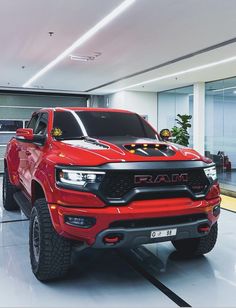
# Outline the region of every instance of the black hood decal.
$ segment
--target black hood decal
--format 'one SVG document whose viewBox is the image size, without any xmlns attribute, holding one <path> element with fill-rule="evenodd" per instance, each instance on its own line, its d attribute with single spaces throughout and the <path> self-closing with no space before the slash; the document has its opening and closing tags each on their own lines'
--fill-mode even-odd
<svg viewBox="0 0 236 308">
<path fill-rule="evenodd" d="M 165 156 L 167 157 L 172 156 L 176 153 L 171 146 L 164 142 L 160 142 L 160 141 L 156 139 L 142 138 L 142 139 L 134 137 L 129 136 L 125 137 L 107 137 L 101 138 L 105 141 L 107 141 L 119 147 L 123 150 L 125 149 L 127 151 L 132 154 L 140 155 L 141 156 L 158 157 Z"/>
</svg>

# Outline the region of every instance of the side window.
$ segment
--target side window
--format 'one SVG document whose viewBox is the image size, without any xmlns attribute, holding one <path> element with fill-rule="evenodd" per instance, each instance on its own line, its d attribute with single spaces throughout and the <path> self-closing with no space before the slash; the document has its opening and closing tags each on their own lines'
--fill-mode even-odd
<svg viewBox="0 0 236 308">
<path fill-rule="evenodd" d="M 34 131 L 34 134 L 46 135 L 47 131 L 48 121 L 48 113 L 42 113 L 40 114 L 39 115 L 39 119 L 36 125 L 36 127 Z"/>
<path fill-rule="evenodd" d="M 33 115 L 27 126 L 27 128 L 32 128 L 35 133 L 35 130 L 36 126 L 39 116 L 39 114 L 34 114 L 36 115 Z"/>
</svg>

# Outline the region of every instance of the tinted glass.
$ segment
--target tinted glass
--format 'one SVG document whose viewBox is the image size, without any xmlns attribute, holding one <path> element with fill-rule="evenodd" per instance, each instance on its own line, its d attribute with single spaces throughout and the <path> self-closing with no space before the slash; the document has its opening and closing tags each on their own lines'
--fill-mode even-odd
<svg viewBox="0 0 236 308">
<path fill-rule="evenodd" d="M 76 119 L 71 112 L 54 112 L 54 120 L 53 127 L 56 128 L 60 128 L 62 132 L 62 138 L 74 138 L 79 137 L 83 135 L 82 131 Z"/>
<path fill-rule="evenodd" d="M 37 124 L 37 126 L 35 130 L 35 134 L 38 134 L 45 135 L 47 130 L 48 120 L 48 114 L 46 113 L 42 113 L 40 116 L 40 118 Z"/>
<path fill-rule="evenodd" d="M 27 128 L 32 128 L 34 131 L 35 133 L 36 124 L 39 116 L 40 115 L 36 114 L 35 115 L 34 114 L 28 124 Z"/>
<path fill-rule="evenodd" d="M 15 131 L 19 128 L 23 128 L 23 121 L 19 120 L 0 120 L 0 131 L 4 132 L 9 131 Z"/>
<path fill-rule="evenodd" d="M 62 137 L 66 138 L 73 137 L 78 137 L 86 134 L 91 137 L 116 136 L 132 136 L 142 138 L 152 138 L 156 139 L 155 131 L 141 118 L 137 114 L 117 112 L 77 111 L 74 116 L 71 112 L 55 112 L 54 117 L 54 128 L 60 128 L 63 133 Z"/>
</svg>

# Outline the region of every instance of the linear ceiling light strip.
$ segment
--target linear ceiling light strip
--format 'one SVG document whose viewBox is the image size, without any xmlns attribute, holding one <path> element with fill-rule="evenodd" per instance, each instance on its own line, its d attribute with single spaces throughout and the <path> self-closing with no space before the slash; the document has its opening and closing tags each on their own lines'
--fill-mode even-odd
<svg viewBox="0 0 236 308">
<path fill-rule="evenodd" d="M 188 69 L 174 73 L 169 74 L 165 75 L 152 79 L 148 80 L 138 83 L 128 86 L 117 89 L 112 90 L 112 92 L 117 92 L 133 88 L 135 87 L 144 85 L 158 81 L 159 81 L 170 78 L 180 76 L 185 74 L 194 72 L 202 70 L 213 67 L 231 62 L 236 61 L 236 56 L 235 56 L 228 58 L 218 61 L 210 63 L 203 65 L 198 66 Z"/>
<path fill-rule="evenodd" d="M 110 13 L 106 16 L 104 18 L 88 31 L 77 40 L 68 48 L 42 69 L 26 82 L 23 85 L 23 87 L 28 87 L 36 80 L 46 73 L 69 55 L 77 48 L 83 44 L 92 37 L 100 30 L 107 25 L 118 16 L 132 4 L 137 0 L 127 0 L 123 2 Z"/>
<path fill-rule="evenodd" d="M 148 68 L 141 71 L 136 72 L 129 75 L 124 76 L 111 81 L 86 90 L 85 92 L 90 92 L 98 89 L 103 88 L 109 85 L 117 83 L 117 82 L 132 78 L 158 69 L 165 67 L 178 62 L 191 58 L 195 56 L 209 52 L 223 47 L 232 44 L 236 43 L 236 38 L 232 38 L 232 39 L 215 44 L 207 47 L 188 54 L 186 54 L 182 56 L 168 61 Z"/>
<path fill-rule="evenodd" d="M 232 87 L 221 88 L 219 89 L 215 89 L 211 90 L 213 89 L 208 89 L 208 91 L 217 92 L 219 92 L 227 90 L 236 89 L 236 86 L 232 86 Z"/>
</svg>

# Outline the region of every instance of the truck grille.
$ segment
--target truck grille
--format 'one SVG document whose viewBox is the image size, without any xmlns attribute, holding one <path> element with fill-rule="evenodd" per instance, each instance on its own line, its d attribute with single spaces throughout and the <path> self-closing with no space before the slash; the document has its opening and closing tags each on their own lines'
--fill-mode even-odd
<svg viewBox="0 0 236 308">
<path fill-rule="evenodd" d="M 210 184 L 205 174 L 203 169 L 195 169 L 189 170 L 183 170 L 154 171 L 147 171 L 149 170 L 138 172 L 140 171 L 108 171 L 100 187 L 100 192 L 107 198 L 114 199 L 123 197 L 133 189 L 140 187 L 151 187 L 155 189 L 155 187 L 169 187 L 171 192 L 171 188 L 176 187 L 186 187 L 194 194 L 201 194 L 205 192 L 208 188 Z M 135 183 L 135 176 L 144 176 L 148 175 L 154 181 L 152 182 L 146 183 L 142 181 L 139 183 Z M 173 174 L 181 175 L 182 174 L 187 174 L 187 179 L 183 180 L 171 181 Z M 168 180 L 170 178 L 170 182 L 166 181 L 155 182 L 155 180 L 158 176 L 162 176 L 164 174 Z"/>
</svg>

